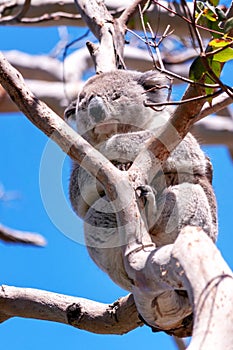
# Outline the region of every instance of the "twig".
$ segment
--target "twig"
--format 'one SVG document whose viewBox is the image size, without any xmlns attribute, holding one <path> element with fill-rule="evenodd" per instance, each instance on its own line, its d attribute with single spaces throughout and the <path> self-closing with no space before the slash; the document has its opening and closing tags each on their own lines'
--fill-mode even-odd
<svg viewBox="0 0 233 350">
<path fill-rule="evenodd" d="M 132 17 L 137 10 L 139 5 L 143 5 L 142 6 L 148 2 L 148 0 L 135 0 L 129 7 L 125 9 L 119 18 L 118 21 L 121 22 L 122 25 L 127 25 L 128 21 L 129 21 L 130 17 Z"/>
<path fill-rule="evenodd" d="M 8 243 L 13 243 L 30 245 L 41 246 L 41 247 L 46 245 L 46 241 L 44 237 L 37 233 L 28 232 L 24 231 L 14 230 L 0 224 L 0 240 L 1 240 Z"/>
<path fill-rule="evenodd" d="M 184 16 L 180 14 L 174 10 L 171 10 L 173 9 L 167 7 L 160 2 L 156 0 L 151 0 L 158 6 L 160 6 L 167 11 L 179 17 L 183 20 L 189 24 L 192 24 L 192 21 Z M 222 35 L 222 33 L 218 31 L 212 29 L 206 28 L 200 25 L 196 24 L 196 26 L 200 29 L 213 33 L 220 35 Z"/>
<path fill-rule="evenodd" d="M 192 102 L 201 100 L 205 100 L 211 97 L 215 97 L 221 94 L 222 92 L 222 90 L 219 90 L 211 94 L 207 94 L 195 97 L 193 97 L 189 99 L 185 99 L 178 101 L 172 101 L 157 103 L 149 102 L 145 101 L 144 104 L 147 107 L 151 107 L 153 110 L 153 107 L 161 107 L 171 105 L 180 105 Z"/>
<path fill-rule="evenodd" d="M 174 337 L 173 338 L 173 339 L 178 349 L 179 350 L 185 350 L 186 348 L 186 346 L 182 338 Z"/>
<path fill-rule="evenodd" d="M 169 71 L 170 70 L 160 68 L 156 63 L 152 52 L 150 48 L 151 54 L 153 56 L 151 56 L 154 63 L 155 68 L 162 73 L 166 75 L 184 82 L 191 84 L 198 85 L 202 87 L 207 87 L 215 89 L 215 88 L 219 88 L 219 84 L 208 84 L 200 82 L 195 82 L 192 80 L 182 76 L 176 73 Z M 146 44 L 147 46 L 147 47 L 152 45 L 149 40 L 147 37 L 147 39 L 143 39 L 141 36 L 134 32 L 128 29 L 129 32 L 131 33 Z"/>
</svg>

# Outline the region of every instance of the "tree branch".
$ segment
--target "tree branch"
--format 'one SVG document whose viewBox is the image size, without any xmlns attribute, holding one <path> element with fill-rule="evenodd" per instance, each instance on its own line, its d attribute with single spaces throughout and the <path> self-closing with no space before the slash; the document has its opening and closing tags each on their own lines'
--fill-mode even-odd
<svg viewBox="0 0 233 350">
<path fill-rule="evenodd" d="M 231 118 L 223 116 L 213 116 L 215 117 L 210 116 L 198 122 L 192 127 L 191 131 L 197 138 L 201 140 L 202 144 L 215 145 L 224 145 L 230 148 L 233 148 L 233 121 Z"/>
<path fill-rule="evenodd" d="M 46 241 L 44 237 L 37 233 L 28 232 L 24 231 L 14 230 L 0 224 L 0 240 L 1 240 L 8 243 L 17 243 L 29 245 L 41 246 L 41 247 L 46 245 Z"/>
<path fill-rule="evenodd" d="M 77 98 L 77 95 L 83 85 L 82 83 L 78 84 L 70 82 L 65 85 L 61 82 L 51 82 L 35 80 L 26 80 L 26 83 L 30 90 L 41 100 L 46 103 L 49 107 L 53 109 L 53 111 L 63 118 L 65 108 L 69 104 L 70 100 Z M 3 113 L 14 112 L 18 112 L 19 110 L 18 106 L 14 103 L 10 97 L 4 89 L 0 90 L 0 112 Z"/>
<path fill-rule="evenodd" d="M 233 98 L 228 95 L 228 94 L 225 92 L 215 98 L 214 97 L 210 105 L 208 102 L 204 103 L 203 107 L 198 115 L 197 115 L 195 120 L 197 121 L 202 119 L 207 116 L 213 113 L 216 113 L 222 109 L 228 106 L 233 102 Z"/>
<path fill-rule="evenodd" d="M 19 288 L 8 286 L 2 286 L 0 289 L 0 322 L 3 322 L 12 317 L 19 317 L 45 320 L 62 323 L 91 332 L 101 334 L 124 334 L 142 325 L 137 312 L 133 297 L 131 294 L 121 298 L 111 304 L 105 304 L 85 299 L 34 289 L 26 288 Z"/>
<path fill-rule="evenodd" d="M 123 51 L 124 43 L 124 36 L 119 29 L 115 24 L 116 23 L 113 18 L 108 11 L 103 1 L 98 1 L 98 4 L 95 0 L 91 0 L 87 2 L 84 0 L 75 0 L 76 5 L 82 17 L 85 21 L 87 25 L 99 41 L 99 45 L 98 46 L 91 43 L 88 44 L 88 48 L 93 59 L 95 66 L 96 73 L 107 72 L 116 69 L 118 66 L 118 61 L 121 60 Z"/>
<path fill-rule="evenodd" d="M 146 148 L 137 156 L 129 172 L 134 173 L 140 172 L 142 168 L 145 175 L 145 181 L 150 183 L 150 181 L 161 167 L 162 163 L 167 159 L 169 155 L 182 140 L 196 121 L 202 107 L 205 101 L 203 100 L 200 100 L 182 104 L 178 106 L 169 120 L 166 124 L 158 137 L 152 137 L 148 143 Z M 205 90 L 200 86 L 195 84 L 188 87 L 182 99 L 184 100 L 203 95 Z"/>
<path fill-rule="evenodd" d="M 173 256 L 181 267 L 179 275 L 181 278 L 181 271 L 184 270 L 183 277 L 187 278 L 185 284 L 191 300 L 193 300 L 194 308 L 194 326 L 192 338 L 188 350 L 205 349 L 209 349 L 220 350 L 229 348 L 233 342 L 232 323 L 233 325 L 233 306 L 232 302 L 233 288 L 233 277 L 232 273 L 216 247 L 211 240 L 201 229 L 192 227 L 186 227 L 179 235 L 174 245 L 173 252 Z M 218 331 L 221 324 L 225 325 Z"/>
<path fill-rule="evenodd" d="M 54 140 L 61 148 L 66 153 L 72 158 L 81 163 L 83 168 L 84 168 L 102 183 L 115 183 L 115 178 L 121 171 L 117 169 L 101 154 L 72 129 L 50 109 L 46 105 L 33 95 L 31 91 L 26 86 L 21 75 L 9 64 L 2 54 L 0 54 L 0 82 L 5 89 L 27 118 L 48 136 Z"/>
<path fill-rule="evenodd" d="M 0 5 L 0 9 L 2 14 L 2 24 L 6 25 L 41 26 L 56 26 L 60 25 L 73 26 L 85 26 L 86 24 L 79 14 L 77 14 L 77 9 L 73 0 L 64 0 L 61 2 L 54 0 L 32 0 L 31 5 L 26 17 L 22 19 L 21 23 L 16 23 L 16 21 L 11 21 L 23 6 L 25 0 L 14 0 L 15 5 L 13 7 L 10 0 L 9 0 L 9 6 L 5 3 Z M 151 4 L 150 8 L 147 11 L 147 18 L 150 23 L 154 23 L 155 19 L 160 22 L 160 29 L 162 33 L 166 29 L 167 23 L 170 23 L 175 32 L 176 35 L 181 37 L 188 36 L 187 26 L 183 20 L 176 16 L 171 16 L 169 12 L 162 7 Z M 120 0 L 116 1 L 110 0 L 105 0 L 105 4 L 109 12 L 116 17 L 120 15 L 124 10 L 132 5 L 132 0 Z M 178 13 L 182 14 L 182 6 L 178 3 L 171 3 L 167 1 L 160 1 L 160 3 L 166 7 L 173 7 Z M 133 18 L 133 28 L 136 30 L 141 30 L 141 23 L 137 13 Z M 187 5 L 190 7 L 190 11 L 193 11 L 193 6 L 191 2 Z M 202 32 L 203 36 L 209 36 L 207 32 Z M 6 17 L 5 13 L 7 13 L 8 17 L 6 21 Z"/>
</svg>

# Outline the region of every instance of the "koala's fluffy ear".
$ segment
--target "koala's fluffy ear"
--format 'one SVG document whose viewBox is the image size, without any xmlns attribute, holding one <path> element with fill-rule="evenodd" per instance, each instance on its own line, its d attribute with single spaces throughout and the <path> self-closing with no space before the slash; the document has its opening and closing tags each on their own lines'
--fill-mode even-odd
<svg viewBox="0 0 233 350">
<path fill-rule="evenodd" d="M 143 73 L 139 76 L 137 78 L 138 83 L 143 86 L 144 89 L 146 93 L 147 99 L 153 102 L 160 102 L 164 100 L 165 101 L 168 94 L 168 89 L 170 88 L 170 84 L 169 80 L 166 76 L 155 71 L 148 71 L 144 73 Z"/>
<path fill-rule="evenodd" d="M 141 75 L 139 76 L 138 77 L 138 81 L 144 88 L 148 89 L 153 87 L 157 85 L 163 84 L 163 85 L 168 83 L 169 82 L 167 77 L 163 74 L 160 73 L 156 71 L 148 71 L 144 73 L 139 74 Z"/>
</svg>

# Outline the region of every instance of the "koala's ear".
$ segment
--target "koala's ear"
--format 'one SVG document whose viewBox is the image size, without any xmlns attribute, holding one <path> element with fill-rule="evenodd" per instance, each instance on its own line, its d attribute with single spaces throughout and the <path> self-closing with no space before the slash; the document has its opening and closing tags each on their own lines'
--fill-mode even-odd
<svg viewBox="0 0 233 350">
<path fill-rule="evenodd" d="M 141 74 L 138 78 L 138 83 L 142 85 L 146 91 L 156 86 L 164 85 L 168 83 L 168 80 L 165 75 L 159 73 L 155 71 L 148 71 L 146 72 Z"/>
<path fill-rule="evenodd" d="M 161 102 L 166 100 L 170 83 L 167 77 L 166 76 L 155 71 L 150 71 L 143 73 L 137 78 L 138 84 L 142 85 L 145 91 L 148 100 L 152 101 L 153 102 Z"/>
</svg>

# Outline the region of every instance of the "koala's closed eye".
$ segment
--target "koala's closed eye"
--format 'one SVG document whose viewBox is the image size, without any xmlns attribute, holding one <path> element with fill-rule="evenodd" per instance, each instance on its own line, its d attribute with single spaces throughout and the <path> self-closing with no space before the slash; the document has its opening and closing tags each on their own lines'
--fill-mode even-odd
<svg viewBox="0 0 233 350">
<path fill-rule="evenodd" d="M 114 93 L 113 91 L 112 98 L 111 96 L 112 101 L 119 99 L 122 95 L 120 92 L 115 91 Z"/>
</svg>

